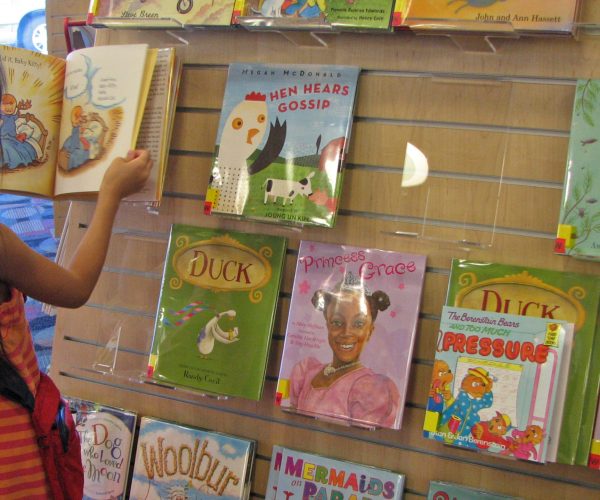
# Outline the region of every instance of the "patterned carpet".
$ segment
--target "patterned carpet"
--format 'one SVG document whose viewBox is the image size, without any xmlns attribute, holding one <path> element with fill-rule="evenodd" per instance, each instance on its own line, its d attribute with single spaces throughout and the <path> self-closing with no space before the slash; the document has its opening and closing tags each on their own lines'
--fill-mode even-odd
<svg viewBox="0 0 600 500">
<path fill-rule="evenodd" d="M 54 214 L 52 201 L 6 194 L 0 194 L 0 221 L 17 233 L 31 248 L 53 260 L 56 254 L 58 241 L 54 237 Z M 41 303 L 30 298 L 26 301 L 26 314 L 29 321 L 39 362 L 40 369 L 47 372 L 50 364 L 55 321 L 55 317 L 47 315 L 43 312 Z"/>
</svg>

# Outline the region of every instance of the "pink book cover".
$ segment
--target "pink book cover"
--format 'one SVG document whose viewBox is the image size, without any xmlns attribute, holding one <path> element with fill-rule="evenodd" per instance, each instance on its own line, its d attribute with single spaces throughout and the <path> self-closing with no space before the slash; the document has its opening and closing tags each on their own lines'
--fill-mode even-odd
<svg viewBox="0 0 600 500">
<path fill-rule="evenodd" d="M 305 241 L 300 242 L 275 402 L 283 409 L 347 425 L 372 428 L 380 427 L 397 429 L 401 426 L 426 266 L 426 256 L 385 250 Z"/>
</svg>

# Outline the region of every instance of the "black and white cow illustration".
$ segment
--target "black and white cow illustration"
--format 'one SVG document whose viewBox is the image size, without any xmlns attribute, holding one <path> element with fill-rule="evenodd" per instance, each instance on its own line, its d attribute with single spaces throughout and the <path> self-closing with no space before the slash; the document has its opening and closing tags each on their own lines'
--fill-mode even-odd
<svg viewBox="0 0 600 500">
<path fill-rule="evenodd" d="M 264 204 L 266 204 L 270 197 L 275 204 L 278 198 L 282 198 L 282 205 L 286 205 L 287 202 L 293 203 L 293 200 L 299 195 L 308 197 L 312 194 L 311 179 L 314 175 L 313 171 L 304 178 L 298 181 L 286 179 L 277 179 L 269 178 L 262 184 L 265 189 Z"/>
</svg>

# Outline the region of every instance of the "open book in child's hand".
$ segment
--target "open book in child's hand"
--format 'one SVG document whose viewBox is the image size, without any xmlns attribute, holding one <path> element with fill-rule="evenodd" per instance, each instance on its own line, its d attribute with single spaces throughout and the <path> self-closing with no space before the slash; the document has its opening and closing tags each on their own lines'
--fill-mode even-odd
<svg viewBox="0 0 600 500">
<path fill-rule="evenodd" d="M 81 49 L 70 53 L 66 60 L 14 47 L 0 46 L 0 58 L 7 80 L 1 99 L 0 129 L 0 190 L 49 197 L 84 197 L 98 193 L 105 170 L 116 156 L 126 157 L 128 150 L 141 146 L 138 137 L 148 98 L 155 71 L 173 72 L 173 50 L 168 56 L 143 44 L 116 46 L 100 46 Z M 142 194 L 135 201 L 160 201 L 161 173 L 154 172 Z M 161 151 L 151 152 L 157 170 L 163 169 Z M 156 126 L 169 131 L 165 117 L 173 116 L 164 110 L 160 112 L 161 120 Z M 169 94 L 176 94 L 165 89 L 165 97 L 159 104 L 155 98 L 152 105 L 166 106 Z"/>
</svg>

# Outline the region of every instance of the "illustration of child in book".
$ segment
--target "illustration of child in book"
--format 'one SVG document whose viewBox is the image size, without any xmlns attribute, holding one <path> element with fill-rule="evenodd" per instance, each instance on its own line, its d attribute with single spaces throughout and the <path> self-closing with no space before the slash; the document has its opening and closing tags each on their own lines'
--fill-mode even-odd
<svg viewBox="0 0 600 500">
<path fill-rule="evenodd" d="M 32 164 L 40 158 L 36 149 L 28 140 L 31 136 L 33 132 L 33 128 L 21 114 L 20 112 L 31 108 L 31 102 L 22 100 L 18 101 L 16 97 L 8 92 L 2 95 L 0 107 L 0 131 L 1 153 L 1 166 L 11 169 L 24 166 L 28 166 Z"/>
<path fill-rule="evenodd" d="M 361 354 L 375 331 L 375 322 L 378 312 L 386 310 L 390 305 L 389 295 L 381 290 L 372 292 L 365 287 L 359 278 L 348 272 L 341 281 L 330 290 L 318 289 L 312 297 L 312 305 L 324 314 L 328 335 L 328 342 L 332 352 L 331 362 L 324 364 L 313 357 L 304 358 L 293 367 L 290 379 L 290 405 L 300 411 L 384 426 L 392 426 L 398 414 L 399 392 L 393 380 L 363 365 L 360 359 Z"/>
<path fill-rule="evenodd" d="M 511 454 L 516 458 L 527 460 L 533 460 L 537 461 L 538 457 L 538 452 L 536 447 L 542 442 L 544 436 L 543 429 L 537 425 L 533 424 L 531 425 L 527 425 L 524 430 L 514 429 L 512 430 L 511 435 L 508 439 L 508 447 L 502 452 L 505 456 Z"/>
<path fill-rule="evenodd" d="M 472 427 L 481 420 L 479 413 L 483 409 L 492 407 L 493 401 L 493 391 L 494 378 L 484 367 L 468 368 L 462 380 L 459 392 L 453 403 L 444 410 L 440 421 L 442 429 L 446 434 L 443 440 L 449 443 L 461 446 L 476 448 L 475 444 L 469 440 Z"/>
<path fill-rule="evenodd" d="M 510 438 L 505 437 L 508 431 L 511 427 L 511 420 L 508 414 L 496 410 L 496 415 L 488 420 L 476 423 L 471 429 L 472 436 L 479 441 L 475 444 L 479 449 L 483 449 L 491 451 L 502 451 L 508 448 L 510 444 Z"/>
</svg>

